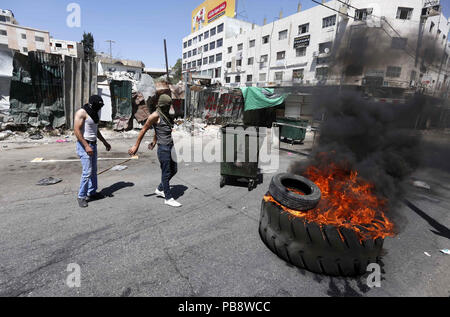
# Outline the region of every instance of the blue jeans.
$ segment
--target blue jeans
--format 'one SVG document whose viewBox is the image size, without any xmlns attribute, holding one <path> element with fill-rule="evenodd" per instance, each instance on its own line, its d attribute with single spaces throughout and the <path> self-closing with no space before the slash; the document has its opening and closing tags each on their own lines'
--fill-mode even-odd
<svg viewBox="0 0 450 317">
<path fill-rule="evenodd" d="M 178 169 L 177 164 L 172 158 L 172 153 L 173 145 L 168 146 L 166 145 L 158 145 L 158 150 L 157 152 L 162 172 L 162 179 L 161 183 L 158 188 L 159 191 L 164 191 L 165 196 L 167 201 L 173 198 L 170 187 L 170 181 L 177 173 Z"/>
<path fill-rule="evenodd" d="M 78 197 L 85 200 L 89 196 L 95 194 L 98 188 L 97 169 L 97 146 L 90 144 L 90 146 L 94 152 L 94 156 L 89 156 L 86 152 L 83 146 L 80 142 L 77 142 L 77 154 L 80 158 L 82 166 L 82 173 L 79 192 Z"/>
</svg>

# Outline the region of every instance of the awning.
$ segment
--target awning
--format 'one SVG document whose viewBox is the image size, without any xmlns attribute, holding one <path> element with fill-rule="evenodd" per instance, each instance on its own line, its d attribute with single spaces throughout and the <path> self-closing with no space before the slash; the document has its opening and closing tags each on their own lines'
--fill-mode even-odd
<svg viewBox="0 0 450 317">
<path fill-rule="evenodd" d="M 288 94 L 281 95 L 275 94 L 274 89 L 265 88 L 257 87 L 246 87 L 241 89 L 245 102 L 245 111 L 264 109 L 278 106 L 284 102 Z"/>
</svg>

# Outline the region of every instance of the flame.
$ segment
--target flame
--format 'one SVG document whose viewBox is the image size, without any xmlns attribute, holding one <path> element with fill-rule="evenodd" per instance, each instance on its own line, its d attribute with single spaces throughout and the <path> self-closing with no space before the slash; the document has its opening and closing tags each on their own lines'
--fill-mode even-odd
<svg viewBox="0 0 450 317">
<path fill-rule="evenodd" d="M 356 171 L 348 171 L 343 168 L 339 168 L 333 163 L 328 163 L 325 168 L 319 168 L 315 166 L 311 166 L 304 175 L 315 183 L 321 190 L 322 194 L 322 198 L 318 206 L 313 210 L 305 212 L 290 209 L 280 204 L 269 194 L 264 197 L 264 201 L 274 203 L 281 207 L 284 211 L 295 217 L 301 218 L 308 222 L 313 222 L 322 226 L 331 225 L 337 227 L 338 229 L 343 228 L 351 229 L 357 233 L 361 241 L 371 239 L 384 238 L 395 235 L 394 230 L 394 225 L 386 216 L 384 212 L 387 206 L 387 201 L 381 198 L 376 195 L 374 186 L 360 177 Z M 289 187 L 289 190 L 298 194 L 305 195 L 303 193 Z"/>
</svg>

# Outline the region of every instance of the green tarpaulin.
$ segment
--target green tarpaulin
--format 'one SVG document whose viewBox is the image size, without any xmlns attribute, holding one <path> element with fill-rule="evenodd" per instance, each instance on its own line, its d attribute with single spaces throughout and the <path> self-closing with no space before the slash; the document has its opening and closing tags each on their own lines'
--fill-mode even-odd
<svg viewBox="0 0 450 317">
<path fill-rule="evenodd" d="M 245 111 L 264 109 L 278 106 L 282 104 L 286 99 L 287 95 L 281 95 L 275 94 L 274 89 L 255 87 L 247 87 L 241 88 L 245 101 Z"/>
</svg>

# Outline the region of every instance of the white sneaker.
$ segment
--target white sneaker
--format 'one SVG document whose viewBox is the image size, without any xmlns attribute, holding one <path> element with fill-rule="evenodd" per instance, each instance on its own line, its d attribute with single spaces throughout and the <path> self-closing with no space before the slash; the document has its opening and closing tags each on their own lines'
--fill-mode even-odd
<svg viewBox="0 0 450 317">
<path fill-rule="evenodd" d="M 182 206 L 182 204 L 178 203 L 176 200 L 172 198 L 173 199 L 167 200 L 166 199 L 165 204 L 171 206 L 171 207 L 175 207 L 177 208 Z"/>
<path fill-rule="evenodd" d="M 165 198 L 165 193 L 161 191 L 160 192 L 157 188 L 155 192 L 155 194 L 158 196 L 156 197 Z"/>
</svg>

